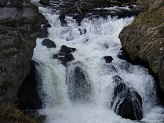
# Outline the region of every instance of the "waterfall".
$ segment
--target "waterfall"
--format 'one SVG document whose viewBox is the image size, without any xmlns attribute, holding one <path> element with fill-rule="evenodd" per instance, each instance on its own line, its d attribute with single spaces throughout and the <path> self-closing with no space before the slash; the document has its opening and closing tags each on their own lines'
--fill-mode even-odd
<svg viewBox="0 0 164 123">
<path fill-rule="evenodd" d="M 52 48 L 48 48 L 42 45 L 43 38 L 37 38 L 37 45 L 34 51 L 33 60 L 41 64 L 37 68 L 41 82 L 39 89 L 40 95 L 43 101 L 43 109 L 39 110 L 41 114 L 46 115 L 46 123 L 134 123 L 138 122 L 151 123 L 164 123 L 163 108 L 158 105 L 158 101 L 155 89 L 154 78 L 149 74 L 147 69 L 138 65 L 133 65 L 117 56 L 121 54 L 121 44 L 118 36 L 123 27 L 125 27 L 133 21 L 134 17 L 123 18 L 111 17 L 110 15 L 105 18 L 99 17 L 84 18 L 79 26 L 73 18 L 74 17 L 66 16 L 65 21 L 67 22 L 67 26 L 62 26 L 59 19 L 59 14 L 58 10 L 54 10 L 51 8 L 39 6 L 40 11 L 47 19 L 51 26 L 48 30 L 48 39 L 52 40 L 55 43 L 56 47 Z M 136 121 L 131 118 L 132 120 L 123 118 L 127 114 L 121 110 L 126 110 L 128 104 L 132 105 L 134 114 Z M 66 52 L 61 50 L 63 46 L 74 49 Z M 111 58 L 111 61 L 107 62 L 105 58 Z M 120 115 L 119 111 L 122 111 L 122 117 Z M 143 114 L 139 112 L 143 110 Z M 143 118 L 141 120 L 142 114 Z"/>
<path fill-rule="evenodd" d="M 89 98 L 91 90 L 91 85 L 89 81 L 90 81 L 88 77 L 86 72 L 84 71 L 83 66 L 79 63 L 74 64 L 76 65 L 72 64 L 74 65 L 69 65 L 69 67 L 67 69 L 66 74 L 67 72 L 66 79 L 66 84 L 68 87 L 68 94 L 70 98 L 73 102 L 79 100 L 84 101 L 89 100 Z"/>
</svg>

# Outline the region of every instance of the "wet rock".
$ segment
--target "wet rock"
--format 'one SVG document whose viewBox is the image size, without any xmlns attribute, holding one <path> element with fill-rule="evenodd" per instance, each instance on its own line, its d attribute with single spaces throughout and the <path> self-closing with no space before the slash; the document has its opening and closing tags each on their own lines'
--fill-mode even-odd
<svg viewBox="0 0 164 123">
<path fill-rule="evenodd" d="M 33 54 L 33 50 L 36 45 L 36 39 L 39 33 L 41 25 L 43 22 L 44 17 L 40 14 L 36 6 L 32 5 L 29 0 L 1 0 L 0 3 L 0 57 L 0 102 L 9 101 L 13 101 L 17 100 L 17 92 L 22 82 L 29 72 L 30 68 L 30 62 Z"/>
<path fill-rule="evenodd" d="M 74 60 L 74 58 L 72 54 L 70 54 L 76 50 L 75 48 L 67 47 L 66 45 L 62 45 L 60 50 L 58 54 L 54 54 L 53 57 L 55 59 L 59 59 L 60 60 L 62 64 L 66 66 L 67 63 L 73 60 Z"/>
<path fill-rule="evenodd" d="M 56 48 L 56 46 L 54 42 L 52 40 L 48 39 L 44 39 L 42 42 L 42 45 L 47 47 L 48 48 Z"/>
<path fill-rule="evenodd" d="M 111 56 L 104 56 L 103 58 L 106 62 L 107 63 L 111 63 L 113 59 Z"/>
<path fill-rule="evenodd" d="M 144 6 L 144 2 L 149 2 L 148 6 L 145 6 L 144 11 L 146 11 L 142 13 L 137 17 L 136 17 L 132 24 L 124 28 L 121 32 L 119 36 L 122 45 L 125 50 L 129 55 L 132 60 L 136 61 L 140 61 L 145 63 L 149 65 L 147 65 L 153 73 L 153 74 L 156 79 L 157 86 L 159 87 L 161 92 L 162 92 L 160 97 L 162 101 L 163 100 L 162 95 L 164 95 L 164 80 L 162 76 L 160 75 L 164 74 L 163 57 L 164 59 L 164 47 L 163 49 L 164 43 L 164 28 L 163 24 L 164 20 L 164 10 L 163 8 L 164 2 L 163 0 L 155 1 L 151 0 L 147 0 L 145 1 L 140 1 Z"/>
<path fill-rule="evenodd" d="M 128 86 L 128 85 L 124 83 L 123 82 L 122 78 L 119 76 L 117 75 L 113 77 L 113 80 L 115 84 L 113 98 L 113 103 L 112 101 L 111 105 L 115 113 L 123 117 L 124 118 L 130 119 L 133 120 L 141 120 L 143 117 L 142 100 L 141 96 L 133 89 L 135 88 L 129 87 Z"/>
<path fill-rule="evenodd" d="M 40 0 L 40 3 L 45 5 L 49 5 L 49 0 Z"/>
<path fill-rule="evenodd" d="M 66 26 L 67 24 L 67 22 L 65 20 L 65 14 L 61 14 L 59 17 L 60 21 L 62 26 Z"/>
<path fill-rule="evenodd" d="M 81 25 L 81 22 L 85 16 L 85 14 L 80 14 L 76 15 L 72 18 L 75 19 L 79 26 Z"/>
<path fill-rule="evenodd" d="M 58 59 L 63 63 L 61 64 L 66 65 L 67 62 L 74 60 L 74 58 L 72 54 L 65 54 L 63 58 L 63 55 L 61 58 L 59 55 Z"/>
<path fill-rule="evenodd" d="M 75 51 L 76 49 L 75 48 L 67 47 L 66 45 L 62 45 L 60 51 L 59 52 L 63 53 L 68 54 Z"/>
<path fill-rule="evenodd" d="M 66 83 L 68 87 L 68 94 L 70 98 L 70 100 L 74 102 L 76 101 L 80 101 L 84 102 L 89 100 L 90 95 L 91 91 L 91 86 L 88 76 L 86 72 L 83 68 L 82 64 L 80 63 L 75 63 L 77 64 L 72 64 L 69 66 L 68 66 L 67 70 L 67 74 Z"/>
<path fill-rule="evenodd" d="M 130 60 L 128 55 L 125 50 L 124 51 L 122 47 L 121 49 L 117 56 L 119 59 L 129 61 Z"/>
<path fill-rule="evenodd" d="M 20 102 L 20 106 L 24 109 L 37 109 L 42 108 L 42 101 L 40 97 L 39 98 L 38 89 L 39 82 L 38 79 L 39 81 L 39 76 L 35 67 L 35 65 L 39 65 L 39 64 L 33 61 L 31 61 L 30 68 L 30 72 L 27 76 L 23 81 L 18 91 L 18 98 Z"/>
</svg>

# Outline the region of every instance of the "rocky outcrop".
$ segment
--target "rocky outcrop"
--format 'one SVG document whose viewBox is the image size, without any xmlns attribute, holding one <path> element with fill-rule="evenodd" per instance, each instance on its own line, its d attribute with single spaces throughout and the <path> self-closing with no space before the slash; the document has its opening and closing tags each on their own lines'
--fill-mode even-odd
<svg viewBox="0 0 164 123">
<path fill-rule="evenodd" d="M 1 0 L 0 3 L 0 102 L 7 101 L 13 101 L 17 99 L 16 97 L 18 89 L 21 84 L 23 80 L 29 72 L 30 68 L 30 61 L 33 54 L 33 50 L 36 44 L 36 39 L 39 33 L 41 22 L 42 19 L 43 21 L 43 16 L 41 15 L 36 7 L 30 3 L 30 0 Z"/>
<path fill-rule="evenodd" d="M 119 36 L 122 45 L 125 50 L 129 55 L 132 60 L 140 60 L 148 64 L 149 67 L 157 78 L 158 84 L 164 95 L 164 47 L 164 1 L 162 0 L 146 0 L 149 4 L 148 3 L 148 8 L 142 9 L 145 11 L 139 14 L 132 23 L 132 24 L 124 28 L 121 32 Z M 142 1 L 139 2 L 142 4 Z"/>
<path fill-rule="evenodd" d="M 37 66 L 40 66 L 40 64 L 34 61 L 31 61 L 30 67 L 30 71 L 26 78 L 23 81 L 20 87 L 19 88 L 18 94 L 17 95 L 20 102 L 20 107 L 24 109 L 38 109 L 42 108 L 42 101 L 39 95 L 39 88 L 41 83 L 39 82 L 41 81 L 40 78 L 39 73 L 37 71 Z"/>
</svg>

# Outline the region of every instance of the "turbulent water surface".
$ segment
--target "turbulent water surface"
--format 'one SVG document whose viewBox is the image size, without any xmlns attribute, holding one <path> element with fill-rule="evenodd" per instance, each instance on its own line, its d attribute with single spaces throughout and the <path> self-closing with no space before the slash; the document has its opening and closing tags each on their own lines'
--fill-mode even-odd
<svg viewBox="0 0 164 123">
<path fill-rule="evenodd" d="M 158 105 L 156 97 L 154 82 L 153 78 L 148 74 L 148 70 L 138 65 L 132 65 L 124 60 L 119 59 L 118 55 L 121 51 L 121 44 L 118 36 L 123 27 L 129 24 L 133 21 L 133 17 L 121 19 L 113 18 L 109 16 L 106 18 L 85 18 L 82 22 L 80 27 L 72 17 L 66 16 L 67 26 L 61 26 L 59 18 L 58 11 L 54 12 L 49 8 L 39 7 L 40 11 L 48 20 L 52 27 L 48 29 L 49 34 L 48 38 L 54 41 L 57 47 L 55 48 L 48 48 L 42 45 L 42 38 L 37 38 L 37 45 L 34 51 L 33 61 L 34 60 L 41 64 L 37 68 L 41 78 L 40 95 L 43 100 L 44 108 L 39 112 L 47 116 L 46 122 L 49 123 L 133 123 L 137 122 L 146 123 L 164 123 L 163 109 Z M 114 86 L 113 79 L 116 75 L 120 76 L 124 82 L 130 87 L 132 87 L 141 95 L 144 115 L 142 121 L 134 121 L 122 118 L 121 116 L 115 114 L 110 105 L 112 98 Z M 72 54 L 74 59 L 65 66 L 58 59 L 54 59 L 53 55 L 58 53 L 62 45 L 64 45 L 77 49 Z M 113 60 L 112 63 L 106 63 L 103 57 L 105 56 L 112 56 Z M 81 81 L 80 85 L 74 85 L 76 81 Z"/>
</svg>

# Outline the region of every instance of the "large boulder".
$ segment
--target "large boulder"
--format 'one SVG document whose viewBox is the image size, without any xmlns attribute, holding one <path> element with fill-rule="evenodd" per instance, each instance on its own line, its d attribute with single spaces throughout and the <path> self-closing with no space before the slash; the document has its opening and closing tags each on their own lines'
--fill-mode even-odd
<svg viewBox="0 0 164 123">
<path fill-rule="evenodd" d="M 112 107 L 115 113 L 123 117 L 124 118 L 130 119 L 133 120 L 141 120 L 143 117 L 142 100 L 141 96 L 134 90 L 134 88 L 128 86 L 127 84 L 123 83 L 122 78 L 119 76 L 117 75 L 113 77 L 114 82 L 115 86 L 114 89 L 113 100 L 111 104 Z"/>
<path fill-rule="evenodd" d="M 144 9 L 146 11 L 144 12 L 143 12 L 138 16 L 135 19 L 132 23 L 132 24 L 124 28 L 121 32 L 119 36 L 122 45 L 125 50 L 129 55 L 132 60 L 139 60 L 144 62 L 148 64 L 149 67 L 154 74 L 157 79 L 156 80 L 157 84 L 160 88 L 160 89 L 163 93 L 162 95 L 164 96 L 164 47 L 164 1 L 162 0 L 147 0 L 145 1 L 150 2 L 148 8 Z"/>
<path fill-rule="evenodd" d="M 7 101 L 15 101 L 17 98 L 17 93 L 20 85 L 29 72 L 30 68 L 30 61 L 32 57 L 33 53 L 33 50 L 36 44 L 36 39 L 39 33 L 39 32 L 43 18 L 43 16 L 41 15 L 36 7 L 30 3 L 30 0 L 22 0 L 24 1 L 16 0 L 1 0 L 0 3 L 0 102 Z"/>
</svg>

